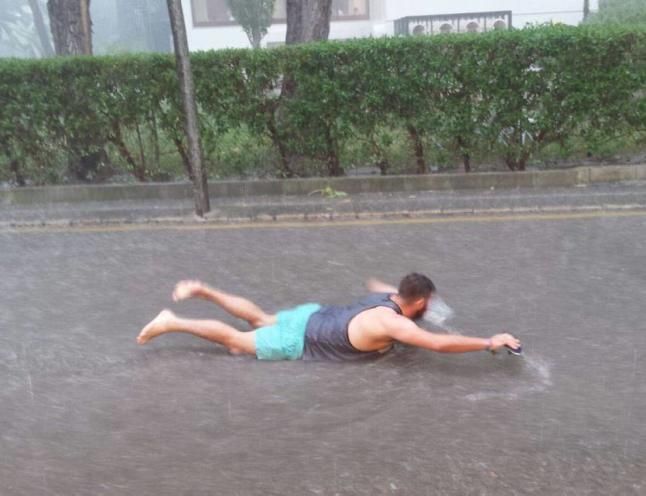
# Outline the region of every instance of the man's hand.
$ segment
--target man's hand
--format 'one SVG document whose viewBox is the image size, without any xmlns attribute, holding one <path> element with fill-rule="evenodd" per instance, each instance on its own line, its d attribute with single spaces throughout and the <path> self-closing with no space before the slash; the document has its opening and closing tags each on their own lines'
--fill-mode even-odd
<svg viewBox="0 0 646 496">
<path fill-rule="evenodd" d="M 505 346 L 507 346 L 513 349 L 517 349 L 520 348 L 521 344 L 519 340 L 510 334 L 505 333 L 495 335 L 490 338 L 491 345 L 490 350 L 495 351 Z"/>
<path fill-rule="evenodd" d="M 383 282 L 375 278 L 371 278 L 366 281 L 366 286 L 368 290 L 372 292 L 383 293 L 398 293 L 398 288 Z"/>
</svg>

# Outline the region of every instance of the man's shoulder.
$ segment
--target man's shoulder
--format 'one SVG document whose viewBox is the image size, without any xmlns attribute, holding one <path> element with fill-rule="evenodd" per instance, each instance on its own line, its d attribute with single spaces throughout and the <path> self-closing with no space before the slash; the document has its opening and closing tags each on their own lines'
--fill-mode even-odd
<svg viewBox="0 0 646 496">
<path fill-rule="evenodd" d="M 389 326 L 399 326 L 404 325 L 407 323 L 413 323 L 410 319 L 402 315 L 392 308 L 387 306 L 378 306 L 361 312 L 379 321 L 383 324 Z"/>
<path fill-rule="evenodd" d="M 395 309 L 385 305 L 379 305 L 381 306 L 376 306 L 365 310 L 364 312 L 370 312 L 374 315 L 390 315 L 395 316 L 402 317 Z"/>
<path fill-rule="evenodd" d="M 372 310 L 377 310 L 374 316 L 376 320 L 378 320 L 382 328 L 390 334 L 390 333 L 413 327 L 418 328 L 417 324 L 409 318 L 388 307 L 379 307 Z"/>
</svg>

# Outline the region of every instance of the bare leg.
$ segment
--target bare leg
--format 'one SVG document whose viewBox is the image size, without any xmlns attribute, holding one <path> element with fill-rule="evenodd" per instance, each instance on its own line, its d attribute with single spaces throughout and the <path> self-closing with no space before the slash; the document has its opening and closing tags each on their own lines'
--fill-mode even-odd
<svg viewBox="0 0 646 496">
<path fill-rule="evenodd" d="M 222 345 L 228 348 L 234 354 L 244 353 L 255 354 L 255 332 L 241 332 L 222 322 L 215 320 L 184 319 L 177 316 L 169 310 L 163 310 L 157 317 L 144 327 L 137 338 L 138 344 L 145 344 L 150 340 L 162 334 L 178 332 L 190 334 Z"/>
<path fill-rule="evenodd" d="M 173 293 L 173 301 L 179 301 L 194 297 L 201 298 L 216 304 L 232 315 L 248 322 L 252 328 L 256 328 L 275 324 L 276 320 L 275 315 L 267 314 L 258 306 L 249 300 L 239 296 L 229 294 L 211 287 L 199 281 L 189 280 L 178 282 Z"/>
</svg>

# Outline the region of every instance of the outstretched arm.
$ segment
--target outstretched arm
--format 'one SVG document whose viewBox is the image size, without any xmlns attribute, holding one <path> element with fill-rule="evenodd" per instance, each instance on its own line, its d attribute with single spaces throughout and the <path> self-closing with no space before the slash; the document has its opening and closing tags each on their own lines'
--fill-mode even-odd
<svg viewBox="0 0 646 496">
<path fill-rule="evenodd" d="M 390 337 L 403 343 L 443 353 L 460 353 L 487 350 L 494 351 L 506 346 L 516 349 L 520 347 L 520 341 L 513 336 L 507 333 L 497 334 L 489 338 L 467 337 L 468 336 L 439 334 L 429 332 L 422 329 L 411 321 L 398 316 L 392 320 L 389 326 L 391 330 Z"/>
<path fill-rule="evenodd" d="M 373 292 L 382 293 L 397 293 L 398 289 L 393 286 L 383 282 L 375 278 L 371 278 L 366 281 L 366 285 L 369 291 Z"/>
</svg>

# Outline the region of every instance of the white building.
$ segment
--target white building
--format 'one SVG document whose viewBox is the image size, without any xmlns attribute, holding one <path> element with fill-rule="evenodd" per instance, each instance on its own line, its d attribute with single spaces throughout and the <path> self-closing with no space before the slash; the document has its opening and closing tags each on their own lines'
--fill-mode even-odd
<svg viewBox="0 0 646 496">
<path fill-rule="evenodd" d="M 482 16 L 459 16 L 455 14 L 511 11 L 511 24 L 518 29 L 528 24 L 552 22 L 577 25 L 583 18 L 583 0 L 392 0 L 333 0 L 333 16 L 330 29 L 330 39 L 343 39 L 372 36 L 376 37 L 395 34 L 397 25 L 401 29 L 402 23 L 395 23 L 399 19 L 410 17 L 448 15 L 426 19 L 424 23 L 414 19 L 410 20 L 410 33 L 435 32 L 476 30 L 480 31 L 492 29 L 498 20 L 497 28 L 510 19 L 490 15 L 488 20 Z M 182 0 L 188 36 L 189 46 L 192 51 L 225 48 L 249 47 L 249 42 L 244 32 L 233 20 L 228 12 L 226 0 Z M 276 0 L 274 21 L 263 41 L 263 46 L 272 46 L 284 43 L 286 31 L 285 16 L 285 0 Z M 598 0 L 591 0 L 591 9 L 596 10 Z"/>
</svg>

